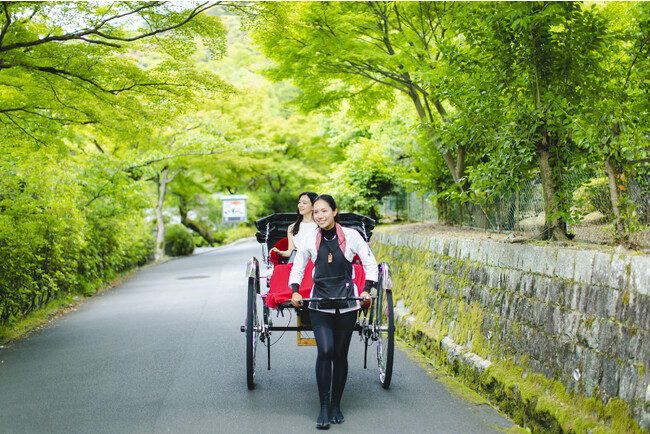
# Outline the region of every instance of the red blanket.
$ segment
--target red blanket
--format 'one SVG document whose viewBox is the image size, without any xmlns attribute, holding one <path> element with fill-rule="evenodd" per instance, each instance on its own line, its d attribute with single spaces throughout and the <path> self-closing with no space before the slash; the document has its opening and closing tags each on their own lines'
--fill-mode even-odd
<svg viewBox="0 0 650 434">
<path fill-rule="evenodd" d="M 280 304 L 291 299 L 292 291 L 288 284 L 290 272 L 293 264 L 280 264 L 274 266 L 273 273 L 270 280 L 270 288 L 265 299 L 266 304 L 271 308 L 275 308 Z M 300 294 L 305 298 L 309 297 L 313 285 L 312 274 L 314 265 L 310 260 L 307 264 L 302 282 L 299 289 Z M 362 265 L 354 264 L 354 271 L 355 275 L 354 282 L 357 287 L 359 295 L 362 292 L 365 284 L 365 274 Z"/>
</svg>

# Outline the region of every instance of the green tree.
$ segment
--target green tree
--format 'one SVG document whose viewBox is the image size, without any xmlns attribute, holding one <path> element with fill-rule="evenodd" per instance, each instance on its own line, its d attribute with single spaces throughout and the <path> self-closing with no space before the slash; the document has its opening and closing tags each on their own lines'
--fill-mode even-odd
<svg viewBox="0 0 650 434">
<path fill-rule="evenodd" d="M 598 11 L 607 24 L 608 30 L 598 60 L 599 72 L 590 76 L 587 86 L 582 90 L 583 108 L 574 118 L 576 140 L 592 160 L 604 166 L 607 174 L 610 199 L 614 216 L 615 236 L 618 242 L 627 244 L 631 223 L 635 220 L 633 203 L 627 196 L 626 173 L 630 174 L 627 162 L 648 157 L 647 139 L 650 126 L 648 119 L 649 106 L 648 91 L 650 52 L 650 6 L 643 2 L 605 3 Z"/>
<path fill-rule="evenodd" d="M 468 187 L 465 172 L 467 154 L 473 144 L 469 142 L 443 142 L 439 126 L 448 121 L 448 102 L 436 86 L 447 71 L 438 47 L 446 40 L 446 30 L 443 18 L 455 13 L 457 3 L 427 2 L 374 2 L 318 2 L 264 3 L 259 6 L 262 10 L 248 24 L 253 30 L 253 36 L 266 55 L 276 63 L 266 71 L 273 80 L 291 79 L 303 92 L 296 101 L 304 110 L 327 109 L 335 111 L 341 108 L 344 100 L 350 106 L 349 113 L 361 120 L 388 117 L 398 95 L 403 95 L 409 100 L 431 143 L 428 147 L 439 152 L 458 188 L 465 191 Z"/>
<path fill-rule="evenodd" d="M 360 138 L 357 142 L 350 145 L 346 151 L 346 159 L 331 174 L 329 183 L 324 186 L 325 191 L 330 193 L 338 199 L 340 208 L 363 213 L 376 220 L 379 218 L 377 207 L 379 201 L 384 197 L 393 193 L 400 182 L 396 177 L 398 171 L 392 168 L 393 161 L 386 155 L 386 147 L 376 141 L 369 139 Z"/>
<path fill-rule="evenodd" d="M 576 143 L 573 137 L 573 120 L 584 102 L 583 90 L 589 87 L 594 75 L 600 74 L 599 63 L 608 28 L 593 8 L 585 7 L 578 3 L 530 2 L 517 2 L 508 4 L 485 3 L 467 4 L 461 19 L 454 20 L 451 30 L 456 35 L 455 44 L 445 47 L 450 64 L 470 80 L 459 88 L 471 96 L 478 113 L 484 115 L 473 118 L 474 124 L 490 134 L 483 163 L 474 174 L 485 179 L 484 186 L 494 182 L 495 178 L 514 184 L 524 176 L 531 163 L 535 163 L 541 175 L 546 218 L 545 226 L 540 234 L 543 239 L 566 239 L 566 222 L 571 219 L 570 204 L 571 193 L 563 177 L 570 170 L 585 161 L 585 153 Z"/>
<path fill-rule="evenodd" d="M 99 2 L 4 2 L 0 6 L 0 124 L 4 152 L 0 160 L 0 205 L 2 221 L 0 225 L 0 263 L 0 323 L 10 322 L 62 293 L 90 290 L 116 273 L 146 261 L 152 248 L 150 226 L 145 223 L 143 210 L 151 204 L 142 183 L 133 182 L 151 175 L 152 162 L 171 158 L 157 147 L 162 143 L 153 132 L 170 135 L 164 131 L 182 114 L 232 89 L 213 74 L 196 70 L 191 60 L 197 41 L 201 39 L 211 56 L 220 56 L 225 48 L 225 32 L 218 17 L 207 17 L 204 12 L 218 5 L 227 6 L 232 3 L 174 4 L 161 2 L 104 4 Z M 198 144 L 192 144 L 191 153 L 204 152 Z"/>
</svg>

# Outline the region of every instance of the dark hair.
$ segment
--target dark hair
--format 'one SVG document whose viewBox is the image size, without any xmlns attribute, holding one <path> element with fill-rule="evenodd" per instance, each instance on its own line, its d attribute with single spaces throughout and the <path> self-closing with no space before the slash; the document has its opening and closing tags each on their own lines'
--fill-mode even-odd
<svg viewBox="0 0 650 434">
<path fill-rule="evenodd" d="M 291 232 L 293 236 L 297 235 L 299 231 L 300 227 L 300 223 L 302 222 L 303 218 L 302 213 L 301 215 L 299 211 L 297 211 L 297 218 L 293 225 L 292 232 Z M 318 196 L 316 193 L 312 192 L 304 192 L 299 195 L 298 200 L 301 198 L 306 195 L 310 199 L 312 206 Z"/>
<path fill-rule="evenodd" d="M 316 197 L 313 202 L 314 203 L 319 200 L 323 200 L 327 202 L 330 206 L 332 210 L 333 211 L 337 210 L 337 206 L 336 202 L 332 196 L 328 194 L 321 194 Z M 339 217 L 339 213 L 337 213 L 334 218 L 334 221 L 338 223 L 340 219 Z"/>
</svg>

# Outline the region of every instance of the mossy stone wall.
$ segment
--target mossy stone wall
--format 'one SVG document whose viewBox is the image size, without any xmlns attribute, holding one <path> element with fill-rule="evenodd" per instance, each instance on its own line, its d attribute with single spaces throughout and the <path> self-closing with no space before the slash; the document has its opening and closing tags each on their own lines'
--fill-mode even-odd
<svg viewBox="0 0 650 434">
<path fill-rule="evenodd" d="M 622 409 L 644 429 L 650 427 L 650 324 L 650 258 L 640 255 L 608 253 L 554 246 L 509 244 L 497 242 L 433 237 L 401 233 L 377 232 L 373 239 L 373 249 L 379 260 L 388 262 L 392 268 L 398 316 L 398 332 L 429 356 L 454 367 L 455 371 L 483 388 L 499 386 L 498 372 L 517 372 L 520 377 L 503 381 L 502 385 L 514 383 L 517 390 L 527 383 L 545 381 L 545 390 L 560 385 L 562 395 L 592 406 L 595 419 L 608 419 L 608 427 L 623 423 L 624 415 L 612 415 L 613 408 L 620 414 Z M 557 423 L 578 430 L 570 414 L 535 402 L 540 418 L 551 416 L 545 429 L 550 429 Z"/>
</svg>

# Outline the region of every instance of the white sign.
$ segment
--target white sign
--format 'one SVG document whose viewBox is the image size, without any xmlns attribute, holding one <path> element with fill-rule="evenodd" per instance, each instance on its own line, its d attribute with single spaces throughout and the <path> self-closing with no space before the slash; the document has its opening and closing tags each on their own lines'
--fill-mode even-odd
<svg viewBox="0 0 650 434">
<path fill-rule="evenodd" d="M 242 223 L 247 221 L 247 210 L 246 205 L 247 195 L 233 195 L 229 196 L 221 196 L 222 204 L 222 219 L 224 223 Z"/>
</svg>

